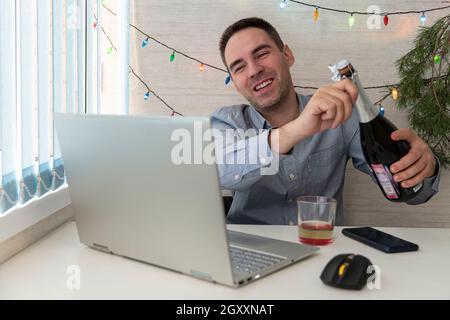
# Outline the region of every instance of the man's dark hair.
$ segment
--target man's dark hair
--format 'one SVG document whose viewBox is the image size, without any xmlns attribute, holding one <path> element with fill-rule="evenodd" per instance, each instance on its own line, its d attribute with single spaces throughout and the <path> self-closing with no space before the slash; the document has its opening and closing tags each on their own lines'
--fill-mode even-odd
<svg viewBox="0 0 450 320">
<path fill-rule="evenodd" d="M 221 57 L 224 64 L 228 69 L 225 58 L 225 49 L 228 42 L 231 37 L 236 33 L 241 30 L 252 27 L 261 29 L 265 31 L 274 41 L 279 49 L 283 51 L 284 44 L 275 28 L 268 22 L 260 18 L 254 17 L 245 18 L 238 21 L 229 26 L 223 33 L 220 40 L 219 45 Z"/>
</svg>

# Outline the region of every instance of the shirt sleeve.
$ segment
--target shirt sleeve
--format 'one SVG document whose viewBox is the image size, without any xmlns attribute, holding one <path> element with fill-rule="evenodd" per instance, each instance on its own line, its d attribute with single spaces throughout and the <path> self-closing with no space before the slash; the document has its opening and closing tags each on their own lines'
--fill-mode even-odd
<svg viewBox="0 0 450 320">
<path fill-rule="evenodd" d="M 441 166 L 439 161 L 435 156 L 436 162 L 436 166 L 434 175 L 425 179 L 423 182 L 423 187 L 414 198 L 406 202 L 407 204 L 412 205 L 420 204 L 425 203 L 430 199 L 436 194 L 437 194 L 439 190 L 439 186 L 441 171 Z"/>
<path fill-rule="evenodd" d="M 350 118 L 345 126 L 344 133 L 345 140 L 348 145 L 348 158 L 352 158 L 353 166 L 360 171 L 365 173 L 371 176 L 372 180 L 376 183 L 376 179 L 369 167 L 366 161 L 361 147 L 360 140 L 359 122 L 358 121 L 356 110 L 354 110 Z"/>
<path fill-rule="evenodd" d="M 240 191 L 250 187 L 262 178 L 263 175 L 270 173 L 274 158 L 276 154 L 272 153 L 268 140 L 271 129 L 247 129 L 245 130 L 237 124 L 229 114 L 216 112 L 211 117 L 211 125 L 213 129 L 213 134 L 215 146 L 216 161 L 218 169 L 221 188 L 236 191 Z"/>
<path fill-rule="evenodd" d="M 365 159 L 361 146 L 359 128 L 358 122 L 353 121 L 353 124 L 349 121 L 351 129 L 346 132 L 349 143 L 348 156 L 352 158 L 352 161 L 355 168 L 365 173 L 369 174 L 374 182 L 377 183 L 376 179 L 369 167 Z M 425 203 L 438 193 L 441 170 L 440 163 L 436 157 L 436 165 L 435 174 L 431 177 L 424 179 L 422 188 L 415 197 L 406 202 L 407 204 L 412 205 L 422 204 Z M 352 119 L 357 112 L 353 112 Z"/>
</svg>

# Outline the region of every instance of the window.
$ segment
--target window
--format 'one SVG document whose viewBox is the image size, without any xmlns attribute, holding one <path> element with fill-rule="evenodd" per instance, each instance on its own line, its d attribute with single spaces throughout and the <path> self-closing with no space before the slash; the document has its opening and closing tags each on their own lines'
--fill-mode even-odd
<svg viewBox="0 0 450 320">
<path fill-rule="evenodd" d="M 59 146 L 53 123 L 54 112 L 96 113 L 101 111 L 102 64 L 106 51 L 100 25 L 102 17 L 102 0 L 0 0 L 0 217 L 18 206 L 56 190 L 65 184 L 64 168 Z M 128 72 L 124 73 L 128 66 L 128 58 L 127 49 L 117 56 L 121 63 L 116 67 L 122 71 L 123 81 L 118 81 L 122 86 L 123 98 L 121 102 L 125 113 L 128 108 Z M 122 43 L 128 43 L 128 19 L 120 19 L 121 32 L 117 33 Z M 118 1 L 123 17 L 129 17 L 129 1 Z"/>
</svg>

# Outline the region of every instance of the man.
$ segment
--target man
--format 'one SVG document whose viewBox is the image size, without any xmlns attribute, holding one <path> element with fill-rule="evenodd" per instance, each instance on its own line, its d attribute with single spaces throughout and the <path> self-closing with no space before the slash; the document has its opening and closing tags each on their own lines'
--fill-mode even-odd
<svg viewBox="0 0 450 320">
<path fill-rule="evenodd" d="M 319 89 L 311 96 L 303 96 L 295 92 L 289 68 L 294 64 L 295 59 L 290 48 L 284 44 L 276 30 L 267 22 L 258 18 L 246 18 L 238 21 L 225 30 L 220 41 L 220 50 L 222 59 L 229 72 L 236 90 L 247 99 L 250 105 L 240 105 L 221 108 L 212 115 L 212 127 L 229 137 L 231 132 L 235 132 L 232 143 L 216 145 L 216 152 L 239 160 L 252 158 L 257 159 L 254 163 L 231 162 L 219 163 L 218 167 L 222 188 L 233 190 L 233 201 L 227 217 L 230 223 L 273 224 L 295 224 L 297 220 L 296 197 L 303 195 L 317 195 L 337 198 L 336 224 L 343 224 L 343 203 L 342 199 L 346 162 L 351 157 L 355 168 L 371 175 L 361 149 L 357 112 L 351 112 L 358 95 L 357 87 L 347 79 Z M 439 165 L 427 144 L 409 129 L 399 129 L 392 134 L 392 140 L 407 140 L 411 147 L 409 153 L 390 167 L 395 179 L 405 187 L 423 183 L 422 189 L 408 204 L 424 203 L 437 193 L 440 173 Z M 277 170 L 275 174 L 261 174 L 261 170 L 270 165 L 274 155 L 278 156 Z M 265 143 L 270 154 L 268 158 L 253 147 L 257 139 L 259 146 Z M 244 136 L 242 132 L 249 129 L 259 130 L 256 136 Z"/>
</svg>

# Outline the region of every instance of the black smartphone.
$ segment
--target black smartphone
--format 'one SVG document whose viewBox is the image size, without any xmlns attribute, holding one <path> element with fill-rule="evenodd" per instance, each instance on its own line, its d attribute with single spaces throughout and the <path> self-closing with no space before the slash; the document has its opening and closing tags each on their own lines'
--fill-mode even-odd
<svg viewBox="0 0 450 320">
<path fill-rule="evenodd" d="M 420 248 L 418 245 L 373 228 L 369 227 L 361 227 L 359 228 L 344 228 L 342 231 L 343 234 L 348 237 L 361 242 L 386 253 L 394 253 L 416 251 Z"/>
</svg>

